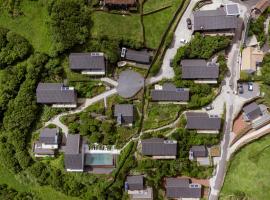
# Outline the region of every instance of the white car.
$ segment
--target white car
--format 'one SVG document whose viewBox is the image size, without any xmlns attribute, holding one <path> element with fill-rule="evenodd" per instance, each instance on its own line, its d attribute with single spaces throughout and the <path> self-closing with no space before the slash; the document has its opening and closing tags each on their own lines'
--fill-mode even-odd
<svg viewBox="0 0 270 200">
<path fill-rule="evenodd" d="M 182 38 L 181 40 L 180 38 L 180 42 L 184 44 L 188 43 L 187 42 L 186 40 Z"/>
</svg>

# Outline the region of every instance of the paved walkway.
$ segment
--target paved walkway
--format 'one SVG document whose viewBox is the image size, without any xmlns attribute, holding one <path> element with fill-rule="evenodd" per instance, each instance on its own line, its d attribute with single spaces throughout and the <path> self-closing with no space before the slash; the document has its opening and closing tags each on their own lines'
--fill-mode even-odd
<svg viewBox="0 0 270 200">
<path fill-rule="evenodd" d="M 185 12 L 182 17 L 178 25 L 174 34 L 174 41 L 171 47 L 166 51 L 162 64 L 161 68 L 158 74 L 154 77 L 152 77 L 146 80 L 147 85 L 148 84 L 153 84 L 158 82 L 162 80 L 163 79 L 171 79 L 175 76 L 174 71 L 172 67 L 170 67 L 170 63 L 173 59 L 175 56 L 179 47 L 183 46 L 184 44 L 180 42 L 181 39 L 185 39 L 187 41 L 191 41 L 192 31 L 187 28 L 186 19 L 190 17 L 192 13 L 193 8 L 198 1 L 199 0 L 191 0 L 191 1 Z"/>
<path fill-rule="evenodd" d="M 47 122 L 46 121 L 45 126 L 48 126 L 49 124 L 53 124 L 61 128 L 63 133 L 66 135 L 68 134 L 68 127 L 61 122 L 60 119 L 63 116 L 79 113 L 81 112 L 89 106 L 99 101 L 104 100 L 104 99 L 109 97 L 117 93 L 117 91 L 114 87 L 114 89 L 107 91 L 103 93 L 92 98 L 86 99 L 84 103 L 79 107 L 73 110 L 59 114 L 54 117 Z"/>
<path fill-rule="evenodd" d="M 102 81 L 109 84 L 110 85 L 114 86 L 115 88 L 118 84 L 118 82 L 112 79 L 107 77 L 104 77 L 100 79 Z"/>
</svg>

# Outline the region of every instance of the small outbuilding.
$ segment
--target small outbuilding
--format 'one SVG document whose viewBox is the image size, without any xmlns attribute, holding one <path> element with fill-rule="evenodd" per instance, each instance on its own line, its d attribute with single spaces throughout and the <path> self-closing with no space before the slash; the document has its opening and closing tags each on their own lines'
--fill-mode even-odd
<svg viewBox="0 0 270 200">
<path fill-rule="evenodd" d="M 117 122 L 117 124 L 122 125 L 127 125 L 132 126 L 132 125 L 134 121 L 134 106 L 131 104 L 116 104 L 114 108 L 114 117 L 116 118 Z"/>
</svg>

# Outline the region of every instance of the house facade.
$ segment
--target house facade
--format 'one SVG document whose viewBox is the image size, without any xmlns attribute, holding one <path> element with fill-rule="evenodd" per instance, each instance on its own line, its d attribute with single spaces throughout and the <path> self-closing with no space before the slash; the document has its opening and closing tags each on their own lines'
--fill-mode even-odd
<svg viewBox="0 0 270 200">
<path fill-rule="evenodd" d="M 148 139 L 145 139 L 141 141 L 142 147 L 142 155 L 146 156 L 150 156 L 154 159 L 175 159 L 177 154 L 177 141 L 173 140 L 166 140 L 163 138 L 152 138 Z"/>
<path fill-rule="evenodd" d="M 152 101 L 160 102 L 179 103 L 187 103 L 189 100 L 189 89 L 187 88 L 176 88 L 176 86 L 171 83 L 166 83 L 161 86 L 159 85 L 155 85 L 155 89 L 152 89 L 151 92 L 151 97 Z"/>
<path fill-rule="evenodd" d="M 37 88 L 36 91 L 37 103 L 44 104 L 52 105 L 52 107 L 59 108 L 73 108 L 77 107 L 77 95 L 75 89 L 72 87 L 68 87 L 61 83 L 39 83 Z"/>
<path fill-rule="evenodd" d="M 209 62 L 205 61 L 207 60 L 199 59 L 185 59 L 181 60 L 181 69 L 182 73 L 181 78 L 185 80 L 193 80 L 197 83 L 203 83 L 212 84 L 216 84 L 219 76 L 219 67 L 217 63 Z"/>
<path fill-rule="evenodd" d="M 237 28 L 238 28 L 239 24 L 238 25 L 239 22 L 238 17 L 234 15 L 227 15 L 227 14 L 224 8 L 219 8 L 215 10 L 203 10 L 195 11 L 193 14 L 193 29 L 194 33 L 197 32 L 202 33 L 206 35 L 217 35 L 234 36 Z"/>
<path fill-rule="evenodd" d="M 125 189 L 128 193 L 130 197 L 130 199 L 135 200 L 153 200 L 153 192 L 152 188 L 145 185 L 144 177 L 141 175 L 135 175 L 133 176 L 127 176 L 127 178 L 125 184 Z"/>
<path fill-rule="evenodd" d="M 195 145 L 193 146 L 192 146 L 189 152 L 189 160 L 194 161 L 196 161 L 199 165 L 203 165 L 205 166 L 210 165 L 210 160 L 208 154 L 208 150 L 206 146 L 202 145 Z"/>
<path fill-rule="evenodd" d="M 59 147 L 59 129 L 57 128 L 49 129 L 51 128 L 46 128 L 41 131 L 38 141 L 37 140 L 34 144 L 34 153 L 35 157 L 44 157 L 48 156 L 50 157 L 54 157 L 55 153 L 55 152 Z"/>
<path fill-rule="evenodd" d="M 221 119 L 219 116 L 215 115 L 209 115 L 208 113 L 204 112 L 187 112 L 186 115 L 187 125 L 186 123 L 186 128 L 190 130 L 196 130 L 198 134 L 199 133 L 216 134 L 218 134 L 221 128 Z"/>
<path fill-rule="evenodd" d="M 116 120 L 118 125 L 123 125 L 132 126 L 134 121 L 134 106 L 131 104 L 116 104 L 114 107 L 114 116 Z"/>
<path fill-rule="evenodd" d="M 202 196 L 202 186 L 199 184 L 197 184 L 191 183 L 190 179 L 186 178 L 166 178 L 165 181 L 166 196 L 168 199 L 195 200 L 199 200 Z"/>
<path fill-rule="evenodd" d="M 81 138 L 79 134 L 73 134 L 75 135 L 68 134 L 67 139 L 66 145 L 64 149 L 64 159 L 65 167 L 66 171 L 71 172 L 83 172 L 84 170 L 84 150 L 82 147 L 82 142 Z"/>
<path fill-rule="evenodd" d="M 71 70 L 81 72 L 82 74 L 91 75 L 101 76 L 106 74 L 106 65 L 104 53 L 100 52 L 93 52 L 89 53 L 71 53 L 69 57 L 69 62 L 70 68 Z"/>
<path fill-rule="evenodd" d="M 151 58 L 150 53 L 146 50 L 138 50 L 128 49 L 124 47 L 121 50 L 121 59 L 124 60 L 133 62 L 141 64 L 149 65 L 151 62 Z"/>
</svg>

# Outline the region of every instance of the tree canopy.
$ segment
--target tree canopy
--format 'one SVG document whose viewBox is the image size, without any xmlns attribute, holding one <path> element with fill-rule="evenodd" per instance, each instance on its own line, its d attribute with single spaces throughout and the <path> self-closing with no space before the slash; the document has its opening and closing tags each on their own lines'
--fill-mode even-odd
<svg viewBox="0 0 270 200">
<path fill-rule="evenodd" d="M 57 52 L 62 52 L 71 48 L 77 44 L 81 44 L 85 43 L 86 39 L 89 35 L 89 29 L 91 22 L 89 11 L 82 0 L 57 0 L 53 1 L 49 8 L 50 17 L 51 17 L 50 23 L 52 31 L 52 35 L 55 42 L 55 47 Z"/>
</svg>

